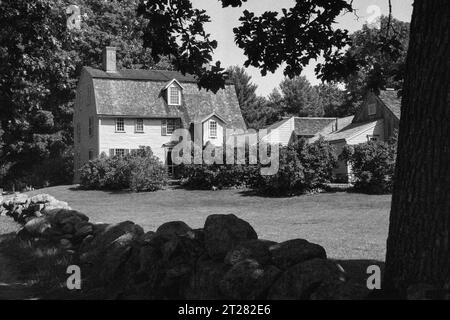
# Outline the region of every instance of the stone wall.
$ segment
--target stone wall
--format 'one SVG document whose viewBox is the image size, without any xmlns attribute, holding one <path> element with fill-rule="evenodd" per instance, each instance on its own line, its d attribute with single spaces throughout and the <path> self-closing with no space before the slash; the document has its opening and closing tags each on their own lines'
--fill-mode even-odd
<svg viewBox="0 0 450 320">
<path fill-rule="evenodd" d="M 98 224 L 89 222 L 89 218 L 81 213 L 70 209 L 66 203 L 60 202 L 48 195 L 41 195 L 29 198 L 22 195 L 1 204 L 2 211 L 24 225 L 18 236 L 24 239 L 44 239 L 73 254 L 72 264 L 78 264 L 81 268 L 83 277 L 82 282 L 83 293 L 89 296 L 106 299 L 233 299 L 242 300 L 265 299 L 357 299 L 367 297 L 368 289 L 354 282 L 340 265 L 328 259 L 324 248 L 303 239 L 296 239 L 280 243 L 259 239 L 256 232 L 249 223 L 233 215 L 212 215 L 207 218 L 202 229 L 193 229 L 183 222 L 179 221 L 165 223 L 156 230 L 145 233 L 142 227 L 129 221 L 116 224 Z"/>
</svg>

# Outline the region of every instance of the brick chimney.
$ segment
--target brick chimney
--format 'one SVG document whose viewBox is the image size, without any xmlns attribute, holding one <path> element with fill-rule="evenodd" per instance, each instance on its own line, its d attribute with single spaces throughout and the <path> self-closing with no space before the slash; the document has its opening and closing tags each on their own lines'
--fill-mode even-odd
<svg viewBox="0 0 450 320">
<path fill-rule="evenodd" d="M 112 47 L 108 46 L 103 49 L 103 69 L 104 71 L 109 73 L 113 73 L 117 72 L 116 63 L 116 47 Z"/>
</svg>

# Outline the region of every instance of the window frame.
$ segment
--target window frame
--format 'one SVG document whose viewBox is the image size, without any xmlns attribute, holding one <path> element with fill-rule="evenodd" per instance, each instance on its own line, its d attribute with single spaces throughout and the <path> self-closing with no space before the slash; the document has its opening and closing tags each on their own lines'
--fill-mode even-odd
<svg viewBox="0 0 450 320">
<path fill-rule="evenodd" d="M 114 149 L 114 156 L 118 156 L 123 157 L 126 155 L 126 149 L 122 148 L 118 148 Z M 123 154 L 119 154 L 118 151 L 123 151 Z"/>
<path fill-rule="evenodd" d="M 117 133 L 121 133 L 125 132 L 125 119 L 123 118 L 116 118 L 115 121 L 115 132 Z M 119 130 L 119 122 L 123 123 L 122 124 L 122 130 Z"/>
<path fill-rule="evenodd" d="M 167 97 L 168 105 L 176 106 L 180 106 L 181 104 L 182 97 L 181 94 L 181 89 L 178 85 L 174 84 L 173 84 L 169 86 L 167 90 Z M 173 89 L 177 90 L 177 101 L 175 104 L 172 100 L 172 91 Z"/>
<path fill-rule="evenodd" d="M 144 133 L 144 119 L 142 118 L 139 118 L 135 119 L 135 133 Z M 141 129 L 140 127 L 141 125 Z"/>
<path fill-rule="evenodd" d="M 178 119 L 168 118 L 170 119 L 162 119 L 161 124 L 161 129 L 162 127 L 161 134 L 163 136 L 171 136 L 174 132 L 176 130 L 180 128 L 180 120 Z M 169 132 L 169 128 L 173 129 Z"/>
<path fill-rule="evenodd" d="M 380 141 L 380 135 L 367 135 L 367 138 L 368 142 L 376 142 Z"/>
<path fill-rule="evenodd" d="M 217 139 L 218 133 L 218 122 L 215 120 L 210 120 L 209 123 L 208 127 L 209 134 L 209 138 L 212 139 Z M 212 135 L 213 130 L 212 132 L 213 129 L 215 133 L 213 134 Z M 214 124 L 214 126 L 211 125 Z"/>
</svg>

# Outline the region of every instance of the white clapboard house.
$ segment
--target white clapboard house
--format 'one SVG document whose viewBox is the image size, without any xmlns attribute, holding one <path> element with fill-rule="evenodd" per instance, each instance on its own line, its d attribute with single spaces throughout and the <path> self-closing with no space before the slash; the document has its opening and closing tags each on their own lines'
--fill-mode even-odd
<svg viewBox="0 0 450 320">
<path fill-rule="evenodd" d="M 171 164 L 170 152 L 173 147 L 172 134 L 177 128 L 185 128 L 190 130 L 193 136 L 193 128 L 197 128 L 195 134 L 201 135 L 203 144 L 210 143 L 220 146 L 224 144 L 224 130 L 246 130 L 246 125 L 241 113 L 234 85 L 229 81 L 224 88 L 215 93 L 199 88 L 195 77 L 177 72 L 164 70 L 135 70 L 125 69 L 119 70 L 116 66 L 116 47 L 106 47 L 103 52 L 103 69 L 84 67 L 78 85 L 73 118 L 75 158 L 74 165 L 76 183 L 79 178 L 78 170 L 87 162 L 98 157 L 103 153 L 109 156 L 126 154 L 135 149 L 149 146 L 160 160 L 167 165 Z M 198 132 L 200 127 L 202 132 Z"/>
</svg>

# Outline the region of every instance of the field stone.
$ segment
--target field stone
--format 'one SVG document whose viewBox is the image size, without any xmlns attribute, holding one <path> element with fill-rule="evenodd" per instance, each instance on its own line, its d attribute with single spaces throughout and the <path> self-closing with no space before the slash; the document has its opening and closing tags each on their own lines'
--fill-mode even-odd
<svg viewBox="0 0 450 320">
<path fill-rule="evenodd" d="M 24 228 L 30 235 L 37 236 L 43 236 L 46 232 L 47 230 L 51 229 L 51 224 L 46 217 L 40 217 L 32 219 L 25 224 Z"/>
<path fill-rule="evenodd" d="M 224 276 L 220 283 L 220 289 L 226 298 L 240 300 L 249 300 L 262 299 L 265 297 L 266 293 L 281 272 L 279 269 L 271 265 L 264 267 L 255 260 L 247 259 L 236 263 Z"/>
<path fill-rule="evenodd" d="M 310 299 L 313 300 L 363 300 L 367 299 L 368 295 L 370 294 L 370 290 L 364 285 L 353 280 L 344 282 L 340 280 L 336 281 L 326 282 L 320 285 L 311 295 Z"/>
<path fill-rule="evenodd" d="M 156 233 L 162 234 L 177 235 L 184 235 L 193 230 L 185 223 L 181 221 L 172 221 L 174 222 L 169 222 L 165 223 L 159 227 L 156 231 Z"/>
<path fill-rule="evenodd" d="M 325 249 L 321 246 L 307 241 L 303 239 L 293 239 L 295 240 L 290 240 L 274 245 L 269 248 L 272 258 L 272 263 L 279 268 L 284 270 L 292 266 L 305 261 L 317 258 L 322 259 L 326 259 L 326 253 Z"/>
<path fill-rule="evenodd" d="M 21 194 L 17 194 L 12 198 L 12 202 L 16 204 L 25 204 L 29 202 L 29 197 L 25 194 L 19 193 Z"/>
<path fill-rule="evenodd" d="M 222 260 L 229 251 L 236 245 L 243 241 L 257 239 L 257 234 L 251 225 L 247 222 L 239 218 L 232 214 L 228 215 L 212 215 L 208 216 L 205 222 L 204 229 L 205 249 L 206 247 L 207 252 L 212 259 Z"/>
<path fill-rule="evenodd" d="M 45 204 L 45 203 L 57 201 L 54 197 L 48 194 L 40 194 L 33 196 L 30 198 L 30 202 L 34 204 Z"/>
<path fill-rule="evenodd" d="M 225 299 L 220 289 L 220 281 L 230 268 L 229 266 L 220 261 L 211 260 L 208 256 L 203 256 L 197 260 L 194 273 L 191 276 L 184 292 L 184 298 L 191 300 L 216 300 Z"/>
<path fill-rule="evenodd" d="M 271 288 L 268 295 L 268 299 L 275 300 L 302 300 L 311 299 L 314 295 L 315 291 L 322 287 L 330 284 L 343 283 L 345 282 L 345 276 L 341 269 L 333 261 L 322 259 L 313 259 L 293 266 L 284 272 L 275 282 Z"/>
<path fill-rule="evenodd" d="M 259 264 L 266 264 L 270 262 L 271 258 L 269 247 L 270 247 L 276 244 L 276 242 L 256 239 L 257 240 L 250 240 L 242 242 L 235 246 L 229 251 L 225 257 L 225 263 L 230 265 L 234 265 L 244 260 L 248 259 L 252 259 L 256 260 Z"/>
</svg>

